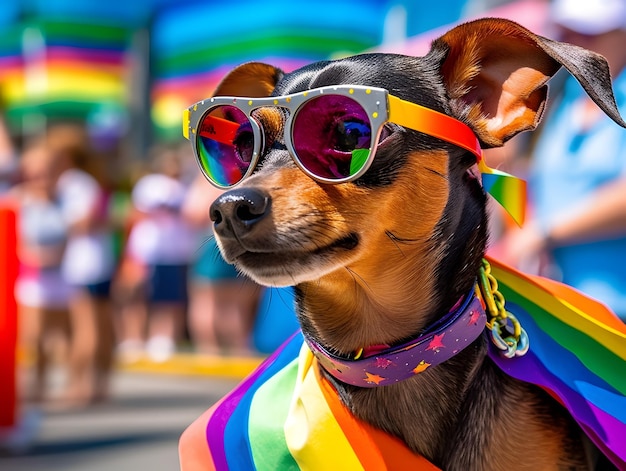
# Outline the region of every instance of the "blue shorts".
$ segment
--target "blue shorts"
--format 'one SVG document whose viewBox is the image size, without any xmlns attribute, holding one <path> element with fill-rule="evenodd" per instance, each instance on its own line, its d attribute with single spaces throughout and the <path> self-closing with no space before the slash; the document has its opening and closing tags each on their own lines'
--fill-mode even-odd
<svg viewBox="0 0 626 471">
<path fill-rule="evenodd" d="M 111 287 L 111 280 L 106 280 L 104 281 L 85 285 L 84 287 L 93 297 L 100 298 L 106 298 L 109 296 Z"/>
<path fill-rule="evenodd" d="M 148 298 L 149 302 L 177 302 L 184 303 L 188 301 L 187 284 L 188 264 L 173 265 L 157 264 L 151 266 L 149 270 L 148 287 Z"/>
</svg>

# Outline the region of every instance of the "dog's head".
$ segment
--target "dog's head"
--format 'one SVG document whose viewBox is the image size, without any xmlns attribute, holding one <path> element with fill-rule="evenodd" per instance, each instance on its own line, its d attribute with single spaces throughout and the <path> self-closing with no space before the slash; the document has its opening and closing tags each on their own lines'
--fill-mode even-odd
<svg viewBox="0 0 626 471">
<path fill-rule="evenodd" d="M 295 137 L 313 142 L 320 153 L 346 152 L 359 145 L 359 119 L 348 106 L 339 111 L 330 101 L 294 124 L 289 114 L 301 110 L 270 106 L 256 108 L 250 115 L 265 136 L 254 169 L 239 185 L 223 194 L 210 208 L 215 232 L 223 257 L 260 284 L 279 286 L 296 285 L 301 321 L 309 333 L 342 353 L 370 344 L 393 343 L 420 330 L 438 314 L 446 311 L 473 286 L 487 239 L 486 197 L 475 169 L 478 156 L 464 148 L 390 120 L 375 135 L 376 152 L 365 172 L 336 184 L 311 177 L 313 163 L 304 163 L 306 174 L 292 158 Z M 234 69 L 220 84 L 214 95 L 237 97 L 282 97 L 329 86 L 348 85 L 386 89 L 392 96 L 454 118 L 470 127 L 483 148 L 502 146 L 512 136 L 536 126 L 546 105 L 547 82 L 562 65 L 575 75 L 598 104 L 618 122 L 620 118 L 612 98 L 607 62 L 595 53 L 541 38 L 511 21 L 489 19 L 463 24 L 433 42 L 431 50 L 424 58 L 384 54 L 369 54 L 316 63 L 287 74 L 267 64 L 249 63 Z M 250 135 L 239 142 L 246 161 L 252 159 Z M 318 155 L 318 164 L 339 165 Z"/>
</svg>

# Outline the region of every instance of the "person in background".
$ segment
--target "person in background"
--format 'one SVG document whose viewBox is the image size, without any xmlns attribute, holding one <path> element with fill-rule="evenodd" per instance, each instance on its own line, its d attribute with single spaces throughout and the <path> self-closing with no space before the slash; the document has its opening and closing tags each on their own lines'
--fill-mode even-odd
<svg viewBox="0 0 626 471">
<path fill-rule="evenodd" d="M 46 133 L 46 143 L 62 160 L 63 169 L 57 184 L 57 195 L 70 233 L 62 264 L 61 272 L 65 280 L 74 289 L 70 304 L 70 318 L 73 331 L 70 359 L 73 390 L 68 391 L 68 402 L 76 404 L 87 404 L 105 399 L 108 394 L 109 380 L 113 364 L 114 338 L 113 322 L 110 295 L 110 285 L 116 266 L 113 242 L 113 235 L 108 219 L 108 199 L 101 183 L 102 173 L 96 168 L 97 160 L 84 127 L 74 124 L 64 123 L 51 126 Z"/>
<path fill-rule="evenodd" d="M 120 322 L 121 337 L 119 346 L 120 354 L 127 360 L 133 360 L 144 348 L 150 359 L 157 362 L 165 361 L 174 353 L 184 333 L 188 297 L 187 290 L 187 270 L 195 248 L 196 232 L 181 216 L 181 209 L 187 189 L 180 179 L 181 161 L 177 151 L 168 147 L 156 148 L 151 156 L 152 172 L 141 177 L 135 184 L 131 194 L 134 214 L 125 249 L 124 260 L 119 285 L 130 294 L 122 310 Z"/>
<path fill-rule="evenodd" d="M 518 266 L 530 257 L 544 260 L 542 274 L 558 279 L 605 303 L 622 319 L 626 321 L 626 198 L 626 131 L 611 120 L 590 100 L 573 77 L 567 77 L 561 93 L 544 119 L 538 139 L 532 148 L 529 175 L 529 195 L 534 214 L 523 228 L 509 231 L 502 240 L 503 250 L 498 250 L 508 262 Z M 617 104 L 622 115 L 626 117 L 626 0 L 597 0 L 591 1 L 557 0 L 552 4 L 551 15 L 559 39 L 598 52 L 606 57 L 610 65 Z"/>
<path fill-rule="evenodd" d="M 28 327 L 17 311 L 13 311 L 12 301 L 17 303 L 14 280 L 5 273 L 0 278 L 6 285 L 0 287 L 0 310 L 9 309 L 4 312 L 0 311 L 0 319 L 3 324 L 0 329 L 6 329 L 0 335 L 6 343 L 0 346 L 3 355 L 8 351 L 12 351 L 9 357 L 15 360 L 14 371 L 8 371 L 9 362 L 4 359 L 4 368 L 0 365 L 0 389 L 2 393 L 2 403 L 0 403 L 0 453 L 22 453 L 31 447 L 39 433 L 41 422 L 41 415 L 38 407 L 24 404 L 28 398 L 21 394 L 22 385 L 19 358 L 22 353 L 26 353 L 25 347 L 29 348 L 31 356 L 36 354 L 36 339 L 29 339 L 30 345 L 25 344 L 23 328 Z M 19 213 L 17 217 L 14 228 L 11 214 L 18 209 L 19 203 L 16 199 L 20 190 L 14 190 L 12 198 L 9 193 L 18 180 L 20 169 L 18 155 L 4 117 L 0 111 L 0 212 L 3 212 L 0 231 L 4 237 L 11 237 L 14 229 L 18 238 L 24 234 L 19 234 Z M 17 255 L 18 246 L 5 246 L 0 248 L 4 255 L 8 255 L 8 260 L 0 260 L 3 269 L 12 269 L 14 261 L 12 254 Z M 23 306 L 21 313 L 24 317 L 29 308 Z M 0 244 L 8 244 L 8 240 L 0 238 Z M 13 290 L 13 301 L 9 298 L 11 290 Z M 16 316 L 14 326 L 12 315 Z M 17 323 L 22 325 L 19 332 Z"/>
<path fill-rule="evenodd" d="M 183 214 L 188 221 L 200 230 L 201 237 L 196 246 L 195 257 L 190 276 L 189 334 L 196 350 L 202 353 L 218 354 L 248 355 L 255 352 L 251 336 L 262 291 L 261 287 L 246 277 L 240 275 L 232 265 L 226 263 L 221 256 L 211 229 L 212 225 L 209 216 L 209 206 L 223 192 L 210 184 L 203 175 L 199 175 L 193 182 L 185 200 Z"/>
<path fill-rule="evenodd" d="M 0 195 L 8 191 L 15 182 L 15 179 L 18 172 L 18 160 L 11 137 L 6 125 L 4 117 L 0 115 Z"/>
<path fill-rule="evenodd" d="M 61 274 L 61 267 L 68 236 L 68 229 L 57 195 L 57 182 L 61 171 L 60 156 L 39 140 L 27 145 L 20 159 L 20 182 L 11 188 L 8 194 L 18 203 L 18 232 L 19 236 L 18 255 L 20 265 L 15 290 L 16 300 L 18 304 L 21 344 L 27 355 L 34 357 L 35 367 L 34 383 L 26 398 L 36 402 L 46 402 L 52 399 L 47 382 L 51 363 L 63 360 L 69 348 L 70 338 L 70 329 L 68 317 L 68 308 L 71 297 L 71 289 Z M 67 388 L 73 387 L 68 383 Z"/>
</svg>

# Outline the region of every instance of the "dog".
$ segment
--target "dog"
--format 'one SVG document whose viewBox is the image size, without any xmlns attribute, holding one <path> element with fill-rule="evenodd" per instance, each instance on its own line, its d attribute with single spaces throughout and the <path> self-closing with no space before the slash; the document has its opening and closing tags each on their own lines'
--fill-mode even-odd
<svg viewBox="0 0 626 471">
<path fill-rule="evenodd" d="M 521 132 L 535 129 L 547 104 L 547 82 L 562 66 L 575 76 L 598 106 L 616 122 L 626 127 L 614 103 L 608 67 L 603 57 L 586 50 L 538 36 L 512 21 L 488 18 L 461 24 L 434 41 L 425 57 L 373 53 L 314 63 L 287 74 L 269 64 L 249 63 L 237 67 L 224 78 L 215 92 L 215 97 L 248 97 L 210 100 L 193 109 L 185 133 L 227 134 L 237 155 L 219 153 L 221 161 L 212 157 L 212 149 L 197 149 L 204 173 L 217 185 L 228 189 L 209 208 L 222 257 L 258 283 L 269 286 L 295 286 L 297 317 L 307 344 L 320 363 L 319 374 L 331 383 L 344 407 L 358 420 L 401 440 L 412 451 L 444 470 L 546 470 L 611 468 L 599 455 L 567 411 L 543 389 L 508 376 L 490 360 L 486 336 L 472 334 L 468 344 L 438 364 L 388 385 L 379 377 L 365 377 L 363 385 L 332 363 L 348 362 L 409 342 L 432 329 L 449 313 L 474 300 L 476 281 L 484 260 L 488 237 L 487 197 L 476 169 L 481 149 L 499 147 Z M 389 121 L 377 124 L 385 100 L 375 96 L 381 88 L 389 92 L 390 108 L 413 105 L 400 112 L 391 109 Z M 215 120 L 201 122 L 200 114 L 215 109 Z M 231 122 L 246 123 L 235 130 L 228 127 Z"/>
</svg>

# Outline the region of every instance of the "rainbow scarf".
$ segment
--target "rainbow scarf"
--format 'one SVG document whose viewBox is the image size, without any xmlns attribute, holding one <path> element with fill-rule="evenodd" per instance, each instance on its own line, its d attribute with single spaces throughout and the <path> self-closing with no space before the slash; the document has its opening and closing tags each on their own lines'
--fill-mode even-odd
<svg viewBox="0 0 626 471">
<path fill-rule="evenodd" d="M 217 470 L 300 470 L 336 469 L 357 470 L 438 469 L 422 457 L 414 455 L 402 442 L 354 418 L 341 403 L 333 387 L 321 376 L 315 359 L 298 331 L 234 390 L 190 425 L 181 438 L 179 451 L 182 471 Z M 540 277 L 528 276 L 490 260 L 500 291 L 507 300 L 506 308 L 518 318 L 530 337 L 530 350 L 525 356 L 506 359 L 494 352 L 489 354 L 499 367 L 512 376 L 541 386 L 567 407 L 586 433 L 620 469 L 626 468 L 626 327 L 605 307 L 566 286 Z"/>
</svg>

